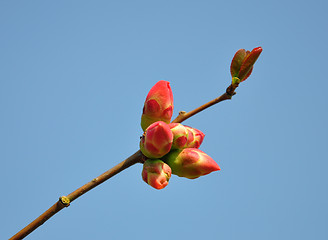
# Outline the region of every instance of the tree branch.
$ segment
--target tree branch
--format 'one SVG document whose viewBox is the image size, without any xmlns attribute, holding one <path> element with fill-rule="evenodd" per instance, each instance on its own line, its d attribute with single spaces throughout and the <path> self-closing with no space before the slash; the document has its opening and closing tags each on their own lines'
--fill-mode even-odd
<svg viewBox="0 0 328 240">
<path fill-rule="evenodd" d="M 107 180 L 129 167 L 137 163 L 142 163 L 146 160 L 144 155 L 143 155 L 140 150 L 135 153 L 123 161 L 94 179 L 84 185 L 66 196 L 60 197 L 58 201 L 46 211 L 24 228 L 8 240 L 15 240 L 22 239 L 28 235 L 54 215 L 58 212 L 64 208 L 69 206 L 71 202 L 97 186 Z M 234 91 L 238 86 L 238 84 L 231 84 L 227 89 L 225 93 L 209 102 L 189 112 L 180 112 L 176 119 L 171 122 L 180 123 L 186 120 L 192 116 L 202 111 L 215 104 L 232 98 L 235 93 Z"/>
</svg>

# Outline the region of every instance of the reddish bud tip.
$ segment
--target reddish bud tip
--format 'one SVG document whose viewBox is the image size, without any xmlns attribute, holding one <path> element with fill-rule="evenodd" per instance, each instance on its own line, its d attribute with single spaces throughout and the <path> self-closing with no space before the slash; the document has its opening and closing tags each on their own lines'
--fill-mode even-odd
<svg viewBox="0 0 328 240">
<path fill-rule="evenodd" d="M 253 69 L 253 66 L 260 55 L 262 51 L 262 48 L 260 47 L 256 47 L 258 48 L 254 48 L 245 58 L 240 68 L 239 75 L 239 79 L 240 77 L 241 81 L 245 81 L 250 75 Z"/>
<path fill-rule="evenodd" d="M 160 160 L 159 159 L 153 160 L 147 159 L 149 160 L 146 160 L 143 166 L 142 175 L 143 180 L 148 184 L 156 189 L 162 189 L 168 185 L 170 177 L 171 177 L 171 169 L 167 164 Z"/>
<path fill-rule="evenodd" d="M 157 121 L 162 121 L 166 123 L 170 123 L 173 112 L 173 94 L 169 82 L 163 80 L 159 81 L 152 87 L 147 96 L 144 104 L 142 117 L 141 120 L 141 124 L 143 131 L 151 124 Z"/>
</svg>

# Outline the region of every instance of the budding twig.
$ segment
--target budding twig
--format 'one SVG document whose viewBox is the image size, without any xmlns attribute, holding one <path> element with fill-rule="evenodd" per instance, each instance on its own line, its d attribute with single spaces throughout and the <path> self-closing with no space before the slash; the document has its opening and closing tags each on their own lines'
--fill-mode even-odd
<svg viewBox="0 0 328 240">
<path fill-rule="evenodd" d="M 115 175 L 133 165 L 137 163 L 142 163 L 145 161 L 145 157 L 140 150 L 135 153 L 123 161 L 107 171 L 66 196 L 62 196 L 57 202 L 42 214 L 32 222 L 13 236 L 10 240 L 15 240 L 22 239 L 28 235 L 40 226 L 50 218 L 58 212 L 64 208 L 69 206 L 71 202 L 75 200 L 84 194 Z M 184 121 L 194 115 L 202 111 L 215 104 L 232 98 L 235 93 L 234 91 L 238 86 L 238 84 L 232 84 L 227 88 L 226 92 L 219 97 L 214 99 L 203 105 L 189 112 L 180 112 L 178 116 L 172 122 L 176 123 L 180 123 Z"/>
</svg>

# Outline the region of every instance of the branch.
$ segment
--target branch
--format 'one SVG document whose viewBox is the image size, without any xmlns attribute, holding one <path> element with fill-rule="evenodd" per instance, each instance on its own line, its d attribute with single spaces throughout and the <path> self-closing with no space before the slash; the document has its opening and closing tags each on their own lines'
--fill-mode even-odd
<svg viewBox="0 0 328 240">
<path fill-rule="evenodd" d="M 120 163 L 115 166 L 76 190 L 68 195 L 60 197 L 58 201 L 46 211 L 24 228 L 12 237 L 10 240 L 15 240 L 22 239 L 32 232 L 41 225 L 58 212 L 64 208 L 69 206 L 71 202 L 90 190 L 112 177 L 127 168 L 137 163 L 144 163 L 144 157 L 140 150 L 135 153 Z"/>
<path fill-rule="evenodd" d="M 238 86 L 238 84 L 232 84 L 227 88 L 226 92 L 219 97 L 214 99 L 203 105 L 189 112 L 180 111 L 178 116 L 171 122 L 176 123 L 180 123 L 184 121 L 194 115 L 216 104 L 225 100 L 231 99 L 233 95 L 237 94 L 234 92 L 235 90 Z"/>
<path fill-rule="evenodd" d="M 94 179 L 84 185 L 66 196 L 60 197 L 58 201 L 46 211 L 24 228 L 8 240 L 15 240 L 22 239 L 28 235 L 54 215 L 58 212 L 64 208 L 69 206 L 71 202 L 78 198 L 95 187 L 114 176 L 120 172 L 137 163 L 142 163 L 146 160 L 144 155 L 143 155 L 140 150 L 135 153 L 123 161 Z M 232 98 L 235 93 L 234 91 L 238 86 L 238 84 L 231 84 L 227 89 L 225 93 L 209 102 L 189 112 L 180 112 L 176 119 L 171 122 L 180 123 L 186 120 L 192 116 L 202 111 L 215 104 Z"/>
</svg>

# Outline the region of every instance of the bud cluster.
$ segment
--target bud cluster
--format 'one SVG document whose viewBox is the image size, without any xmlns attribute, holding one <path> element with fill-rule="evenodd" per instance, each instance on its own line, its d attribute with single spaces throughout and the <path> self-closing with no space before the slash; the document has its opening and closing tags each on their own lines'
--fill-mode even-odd
<svg viewBox="0 0 328 240">
<path fill-rule="evenodd" d="M 141 119 L 141 126 L 144 131 L 140 141 L 140 149 L 147 159 L 144 164 L 142 174 L 143 180 L 151 186 L 157 189 L 161 189 L 167 186 L 172 173 L 173 174 L 191 179 L 194 179 L 220 169 L 218 165 L 212 158 L 202 151 L 198 149 L 202 143 L 205 136 L 203 132 L 197 129 L 177 123 L 170 123 L 173 112 L 173 95 L 170 87 L 169 82 L 161 80 L 155 84 L 148 94 L 145 102 Z"/>
</svg>

